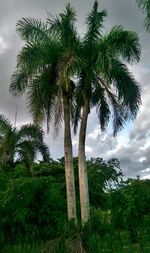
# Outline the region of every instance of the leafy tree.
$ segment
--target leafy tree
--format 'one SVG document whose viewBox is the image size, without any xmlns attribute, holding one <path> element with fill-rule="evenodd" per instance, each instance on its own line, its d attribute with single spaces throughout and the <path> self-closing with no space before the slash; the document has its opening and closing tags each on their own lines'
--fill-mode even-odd
<svg viewBox="0 0 150 253">
<path fill-rule="evenodd" d="M 22 39 L 25 41 L 25 45 L 17 56 L 17 66 L 16 70 L 12 76 L 10 88 L 11 93 L 15 95 L 26 93 L 29 104 L 29 107 L 33 117 L 34 121 L 41 124 L 44 119 L 46 119 L 48 128 L 49 130 L 49 122 L 50 124 L 53 117 L 54 119 L 54 124 L 56 131 L 61 123 L 62 117 L 64 121 L 64 145 L 65 161 L 66 181 L 67 195 L 68 217 L 70 219 L 74 218 L 76 221 L 76 202 L 75 195 L 74 174 L 73 165 L 72 146 L 70 124 L 70 106 L 72 98 L 72 93 L 74 88 L 74 84 L 70 77 L 74 72 L 75 68 L 78 64 L 79 60 L 76 53 L 79 44 L 75 26 L 75 11 L 67 4 L 66 10 L 57 17 L 50 16 L 45 23 L 32 18 L 24 18 L 18 21 L 17 26 L 17 30 Z"/>
<path fill-rule="evenodd" d="M 81 115 L 81 121 L 79 135 L 79 142 L 78 157 L 79 161 L 78 165 L 79 169 L 80 198 L 81 204 L 81 212 L 82 222 L 85 223 L 89 218 L 89 204 L 88 183 L 85 156 L 85 145 L 87 122 L 91 108 L 96 107 L 96 110 L 100 126 L 102 131 L 106 129 L 110 119 L 113 119 L 113 126 L 114 136 L 121 129 L 127 121 L 136 117 L 141 102 L 140 93 L 140 89 L 139 85 L 135 80 L 125 63 L 131 63 L 139 61 L 141 52 L 138 35 L 134 32 L 128 31 L 121 26 L 116 26 L 112 28 L 110 32 L 105 35 L 102 34 L 103 26 L 103 22 L 108 13 L 104 10 L 100 12 L 98 10 L 98 1 L 95 1 L 93 8 L 86 21 L 87 25 L 87 31 L 82 41 L 81 57 L 83 61 L 81 65 L 76 93 L 76 110 L 74 124 L 75 132 Z"/>
<path fill-rule="evenodd" d="M 120 168 L 120 164 L 118 160 L 114 158 L 107 161 L 106 161 L 101 158 L 92 158 L 86 162 L 86 164 L 88 175 L 89 190 L 89 194 L 91 206 L 96 208 L 100 208 L 104 210 L 109 210 L 109 193 L 110 193 L 112 189 L 117 189 L 122 181 L 122 172 Z"/>
<path fill-rule="evenodd" d="M 1 163 L 2 165 L 7 164 L 13 165 L 15 161 L 19 161 L 23 162 L 30 167 L 30 166 L 34 161 L 37 157 L 38 154 L 41 154 L 44 160 L 45 161 L 49 161 L 49 152 L 48 148 L 44 142 L 43 139 L 43 131 L 38 127 L 34 125 L 28 124 L 30 125 L 25 125 L 18 129 L 11 124 L 7 118 L 6 118 L 2 115 L 0 115 L 0 155 Z"/>
<path fill-rule="evenodd" d="M 140 180 L 130 179 L 132 180 L 128 180 L 122 184 L 121 183 L 120 189 L 116 190 L 117 191 L 114 190 L 111 195 L 111 204 L 112 222 L 115 227 L 115 229 L 126 229 L 128 230 L 130 234 L 130 238 L 132 242 L 139 241 L 140 236 L 142 239 L 142 235 L 149 234 L 149 230 L 150 218 L 149 214 L 150 212 L 149 207 L 150 203 L 150 199 L 149 195 L 150 191 L 150 181 L 148 180 Z"/>
</svg>

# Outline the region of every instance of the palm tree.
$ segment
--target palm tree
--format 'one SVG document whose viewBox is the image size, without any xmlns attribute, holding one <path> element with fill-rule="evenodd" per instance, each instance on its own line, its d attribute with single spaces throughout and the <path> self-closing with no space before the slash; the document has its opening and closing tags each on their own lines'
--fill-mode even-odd
<svg viewBox="0 0 150 253">
<path fill-rule="evenodd" d="M 7 163 L 13 165 L 15 161 L 20 161 L 25 163 L 30 167 L 34 161 L 38 156 L 40 153 L 42 156 L 44 161 L 48 162 L 49 160 L 49 152 L 48 148 L 44 142 L 43 139 L 43 131 L 38 127 L 34 125 L 28 124 L 30 125 L 25 125 L 18 129 L 12 125 L 8 119 L 2 115 L 0 115 L 0 155 L 1 163 L 3 164 Z"/>
<path fill-rule="evenodd" d="M 41 124 L 46 118 L 48 130 L 49 128 L 49 124 L 54 118 L 54 127 L 57 129 L 61 124 L 62 117 L 64 121 L 64 138 L 65 168 L 66 180 L 67 196 L 68 218 L 76 220 L 76 203 L 75 190 L 74 175 L 73 162 L 72 145 L 70 123 L 70 106 L 72 98 L 72 94 L 74 87 L 73 81 L 70 79 L 78 65 L 79 60 L 76 53 L 79 44 L 74 24 L 75 22 L 75 11 L 67 4 L 66 10 L 57 17 L 50 16 L 45 23 L 35 19 L 22 19 L 17 24 L 17 30 L 25 42 L 25 45 L 17 56 L 17 66 L 16 70 L 12 76 L 10 88 L 11 93 L 15 95 L 26 93 L 29 109 L 33 116 L 34 122 Z"/>
<path fill-rule="evenodd" d="M 145 27 L 147 31 L 150 31 L 150 0 L 136 0 L 136 2 L 139 8 L 140 9 L 146 14 L 145 23 Z"/>
<path fill-rule="evenodd" d="M 103 36 L 102 32 L 104 19 L 108 13 L 104 10 L 100 12 L 98 10 L 98 3 L 96 0 L 93 7 L 93 9 L 86 19 L 88 27 L 87 31 L 83 39 L 82 44 L 81 58 L 83 59 L 80 72 L 76 94 L 76 112 L 74 122 L 75 133 L 81 113 L 81 122 L 79 134 L 78 164 L 79 172 L 80 199 L 81 209 L 81 216 L 83 225 L 89 218 L 89 204 L 88 181 L 86 168 L 85 151 L 85 145 L 87 122 L 91 108 L 96 107 L 97 114 L 100 124 L 101 130 L 105 130 L 111 117 L 113 120 L 114 136 L 121 129 L 128 120 L 135 118 L 141 101 L 140 98 L 140 87 L 124 62 L 130 63 L 135 61 L 139 61 L 141 51 L 138 36 L 133 32 L 124 30 L 123 26 L 116 26 L 112 28 L 110 32 Z"/>
</svg>

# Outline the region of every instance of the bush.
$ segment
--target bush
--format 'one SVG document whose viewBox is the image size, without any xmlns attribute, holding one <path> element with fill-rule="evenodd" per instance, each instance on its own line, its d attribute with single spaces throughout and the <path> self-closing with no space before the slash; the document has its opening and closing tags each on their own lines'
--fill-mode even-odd
<svg viewBox="0 0 150 253">
<path fill-rule="evenodd" d="M 0 210 L 0 220 L 1 230 L 3 233 L 3 240 L 11 241 L 22 240 L 38 240 L 36 239 L 44 240 L 52 238 L 56 236 L 59 230 L 60 232 L 62 223 L 66 217 L 66 202 L 64 197 L 61 191 L 61 184 L 57 183 L 54 178 L 49 176 L 49 177 L 28 178 L 10 179 L 8 186 L 0 195 L 0 206 L 2 207 Z"/>
</svg>

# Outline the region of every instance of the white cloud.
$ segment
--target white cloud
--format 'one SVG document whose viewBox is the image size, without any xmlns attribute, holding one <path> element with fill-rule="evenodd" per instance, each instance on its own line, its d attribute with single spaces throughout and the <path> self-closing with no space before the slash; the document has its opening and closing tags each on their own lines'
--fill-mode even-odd
<svg viewBox="0 0 150 253">
<path fill-rule="evenodd" d="M 139 160 L 139 162 L 141 162 L 146 161 L 146 157 L 141 157 Z M 143 172 L 142 170 L 141 172 Z M 145 170 L 144 169 L 144 171 L 145 171 Z"/>
<path fill-rule="evenodd" d="M 8 47 L 8 45 L 3 36 L 0 34 L 0 54 L 2 54 Z"/>
<path fill-rule="evenodd" d="M 92 147 L 85 145 L 85 152 L 90 153 L 92 153 L 93 150 Z"/>
</svg>

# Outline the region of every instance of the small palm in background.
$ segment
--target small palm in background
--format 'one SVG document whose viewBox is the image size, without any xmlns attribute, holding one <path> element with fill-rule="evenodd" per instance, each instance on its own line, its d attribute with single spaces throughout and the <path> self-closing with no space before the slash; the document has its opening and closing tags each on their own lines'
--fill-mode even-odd
<svg viewBox="0 0 150 253">
<path fill-rule="evenodd" d="M 49 161 L 49 152 L 48 148 L 44 142 L 43 137 L 44 139 L 44 133 L 40 127 L 31 124 L 23 126 L 19 129 L 13 126 L 9 121 L 9 120 L 2 115 L 0 115 L 0 154 L 1 164 L 7 164 L 12 165 L 16 162 L 24 162 L 29 168 L 34 161 L 34 160 L 38 158 L 38 155 L 41 155 L 44 161 Z"/>
</svg>

